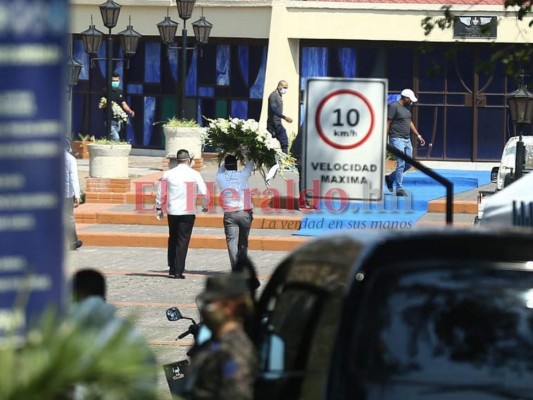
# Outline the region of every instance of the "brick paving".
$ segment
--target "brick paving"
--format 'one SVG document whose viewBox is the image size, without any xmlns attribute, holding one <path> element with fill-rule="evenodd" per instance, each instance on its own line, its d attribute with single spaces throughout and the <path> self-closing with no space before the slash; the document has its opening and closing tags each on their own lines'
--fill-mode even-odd
<svg viewBox="0 0 533 400">
<path fill-rule="evenodd" d="M 187 257 L 186 280 L 169 279 L 166 275 L 168 271 L 166 260 L 166 249 L 160 248 L 83 247 L 78 250 L 70 252 L 67 267 L 69 276 L 80 268 L 95 268 L 103 272 L 107 279 L 108 287 L 108 302 L 115 305 L 119 314 L 136 317 L 136 326 L 149 342 L 161 365 L 184 358 L 187 349 L 191 344 L 191 337 L 176 341 L 178 335 L 187 329 L 190 323 L 186 320 L 175 322 L 166 321 L 165 309 L 177 305 L 185 315 L 198 320 L 198 313 L 194 300 L 203 288 L 205 278 L 210 275 L 230 271 L 227 250 L 197 249 L 190 249 Z M 251 251 L 250 256 L 255 264 L 263 287 L 275 267 L 288 253 L 280 251 L 269 252 L 263 251 Z M 159 383 L 160 400 L 171 400 L 162 368 Z"/>
<path fill-rule="evenodd" d="M 81 268 L 96 268 L 103 272 L 107 278 L 108 286 L 108 301 L 116 306 L 120 315 L 135 317 L 137 327 L 151 345 L 161 365 L 184 358 L 187 349 L 192 343 L 190 337 L 175 341 L 178 335 L 187 329 L 190 323 L 186 320 L 175 322 L 166 321 L 165 310 L 170 307 L 178 306 L 186 316 L 198 319 L 195 297 L 202 291 L 205 278 L 210 275 L 230 271 L 227 250 L 199 248 L 191 248 L 188 255 L 185 281 L 167 278 L 166 247 L 95 247 L 85 246 L 78 250 L 70 252 L 67 264 L 68 275 Z M 263 287 L 273 270 L 288 253 L 287 251 L 259 251 L 251 250 L 250 256 L 256 266 Z M 130 156 L 130 177 L 141 177 L 162 170 L 162 157 L 155 156 Z M 84 225 L 82 229 L 97 232 L 105 231 L 128 232 L 130 225 L 118 225 L 112 226 L 102 225 Z M 437 213 L 427 213 L 421 220 L 421 225 L 432 225 L 443 223 L 445 214 Z M 171 400 L 167 384 L 161 368 L 159 383 L 160 400 Z M 216 169 L 216 163 L 209 161 L 204 163 L 205 168 L 202 172 L 206 181 L 213 180 Z M 88 160 L 78 160 L 81 185 L 84 189 L 88 170 Z M 157 232 L 164 233 L 168 229 L 164 226 L 136 225 L 135 231 Z M 456 199 L 471 201 L 476 199 L 477 191 L 491 189 L 484 187 L 455 196 Z M 474 215 L 468 214 L 455 214 L 455 222 L 459 225 L 470 225 Z M 252 186 L 266 188 L 258 173 L 252 177 Z M 283 179 L 276 179 L 271 189 L 282 190 L 287 184 Z M 283 231 L 273 230 L 268 235 L 276 236 L 292 234 L 291 230 Z M 130 210 L 132 205 L 117 205 L 115 209 L 122 211 Z M 287 172 L 287 179 L 297 179 L 297 175 L 292 172 Z M 197 228 L 202 232 L 211 232 L 216 228 Z M 97 204 L 90 205 L 96 209 L 101 206 Z"/>
</svg>

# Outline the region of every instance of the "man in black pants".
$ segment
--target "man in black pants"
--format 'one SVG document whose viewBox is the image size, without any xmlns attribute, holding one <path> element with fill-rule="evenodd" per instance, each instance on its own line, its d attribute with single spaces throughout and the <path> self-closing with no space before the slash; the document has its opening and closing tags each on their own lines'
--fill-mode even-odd
<svg viewBox="0 0 533 400">
<path fill-rule="evenodd" d="M 195 205 L 197 194 L 201 195 L 203 202 L 202 211 L 206 212 L 209 198 L 206 185 L 200 173 L 189 166 L 192 160 L 187 150 L 182 149 L 177 152 L 177 166 L 165 172 L 160 180 L 157 191 L 156 208 L 159 220 L 163 217 L 162 202 L 165 198 L 168 211 L 168 220 L 169 234 L 167 255 L 169 270 L 169 277 L 179 279 L 185 279 L 184 272 L 187 253 L 195 219 L 196 209 Z"/>
<path fill-rule="evenodd" d="M 280 142 L 281 149 L 284 153 L 288 153 L 288 139 L 286 130 L 282 124 L 282 119 L 289 123 L 292 123 L 293 119 L 283 114 L 283 103 L 282 96 L 288 91 L 288 83 L 284 80 L 279 81 L 276 89 L 269 95 L 268 102 L 268 108 L 267 129 L 271 134 L 275 138 Z"/>
</svg>

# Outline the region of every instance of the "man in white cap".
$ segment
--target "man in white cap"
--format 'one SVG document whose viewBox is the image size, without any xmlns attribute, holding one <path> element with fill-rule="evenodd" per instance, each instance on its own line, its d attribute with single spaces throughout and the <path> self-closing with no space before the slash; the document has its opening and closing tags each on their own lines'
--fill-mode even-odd
<svg viewBox="0 0 533 400">
<path fill-rule="evenodd" d="M 401 93 L 401 99 L 388 105 L 388 124 L 387 128 L 390 144 L 402 152 L 411 157 L 413 156 L 413 148 L 411 140 L 411 131 L 416 135 L 415 140 L 419 141 L 422 147 L 425 145 L 425 141 L 418 131 L 412 121 L 412 115 L 409 106 L 413 103 L 419 101 L 411 89 L 404 89 Z M 385 182 L 389 191 L 394 193 L 394 184 L 396 184 L 396 196 L 406 196 L 407 194 L 402 186 L 403 182 L 403 174 L 412 166 L 397 156 L 397 165 L 395 170 L 390 174 L 385 176 Z"/>
</svg>

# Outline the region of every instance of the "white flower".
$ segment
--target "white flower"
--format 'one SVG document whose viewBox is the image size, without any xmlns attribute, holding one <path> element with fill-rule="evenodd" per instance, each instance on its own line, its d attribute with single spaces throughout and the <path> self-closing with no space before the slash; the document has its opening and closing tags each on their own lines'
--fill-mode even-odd
<svg viewBox="0 0 533 400">
<path fill-rule="evenodd" d="M 229 154 L 233 154 L 242 161 L 244 161 L 244 156 L 241 151 L 244 145 L 248 150 L 246 155 L 254 161 L 256 168 L 265 177 L 265 171 L 270 170 L 273 165 L 294 165 L 294 159 L 289 155 L 282 152 L 279 141 L 273 138 L 271 134 L 264 128 L 260 127 L 259 123 L 252 119 L 245 120 L 230 117 L 229 119 L 224 119 L 220 118 L 215 120 L 207 119 L 208 123 L 207 134 L 207 142 L 217 148 L 219 153 L 219 158 L 222 159 Z"/>
<path fill-rule="evenodd" d="M 120 105 L 113 101 L 112 102 L 112 107 L 113 119 L 116 119 L 121 121 L 127 124 L 129 123 L 129 120 L 127 115 Z M 99 101 L 99 108 L 102 109 L 106 107 L 107 105 L 107 101 L 106 97 L 102 97 Z"/>
<path fill-rule="evenodd" d="M 270 149 L 282 149 L 278 140 L 271 138 L 269 138 L 265 140 L 265 145 Z"/>
</svg>

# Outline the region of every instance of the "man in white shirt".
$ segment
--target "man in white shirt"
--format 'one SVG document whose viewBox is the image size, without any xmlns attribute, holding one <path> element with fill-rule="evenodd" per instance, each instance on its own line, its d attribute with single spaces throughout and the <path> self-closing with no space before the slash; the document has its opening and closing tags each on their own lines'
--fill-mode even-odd
<svg viewBox="0 0 533 400">
<path fill-rule="evenodd" d="M 179 279 L 185 279 L 184 272 L 187 253 L 196 215 L 196 196 L 200 194 L 203 202 L 202 211 L 206 212 L 209 199 L 206 185 L 200 173 L 189 166 L 193 159 L 187 150 L 181 148 L 177 153 L 177 166 L 164 173 L 157 188 L 156 207 L 159 219 L 163 217 L 162 204 L 166 202 L 168 214 L 169 237 L 168 242 L 167 257 L 169 269 L 169 277 Z"/>
<path fill-rule="evenodd" d="M 224 227 L 228 251 L 232 270 L 234 270 L 239 256 L 247 256 L 248 246 L 248 239 L 253 218 L 252 210 L 253 206 L 248 182 L 254 166 L 254 162 L 248 159 L 242 172 L 237 170 L 237 158 L 233 155 L 228 155 L 220 166 L 216 176 L 217 184 L 221 192 L 220 195 L 221 203 L 224 210 Z"/>
<path fill-rule="evenodd" d="M 65 178 L 64 182 L 65 198 L 65 204 L 69 214 L 68 227 L 67 225 L 70 247 L 72 250 L 76 250 L 82 246 L 82 241 L 78 239 L 75 226 L 74 212 L 74 208 L 78 207 L 80 203 L 80 187 L 77 166 L 77 162 L 75 158 L 71 153 L 71 144 L 69 139 L 65 137 Z"/>
</svg>

